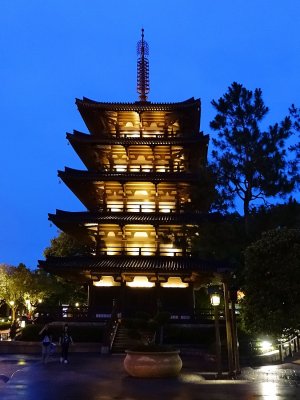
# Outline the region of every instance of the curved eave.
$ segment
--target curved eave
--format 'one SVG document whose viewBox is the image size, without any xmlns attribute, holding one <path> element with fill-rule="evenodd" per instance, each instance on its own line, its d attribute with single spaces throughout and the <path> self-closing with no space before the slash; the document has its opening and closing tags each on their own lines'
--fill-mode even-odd
<svg viewBox="0 0 300 400">
<path fill-rule="evenodd" d="M 136 117 L 143 113 L 153 114 L 151 113 L 165 114 L 165 116 L 168 120 L 168 114 L 176 114 L 190 123 L 186 124 L 183 124 L 182 129 L 187 133 L 190 131 L 194 132 L 199 132 L 200 126 L 201 106 L 200 99 L 196 100 L 192 98 L 190 100 L 178 103 L 155 103 L 147 102 L 125 103 L 105 103 L 93 101 L 85 98 L 82 100 L 76 98 L 76 104 L 81 115 L 89 131 L 93 134 L 103 136 L 103 132 L 107 131 L 107 124 L 116 123 L 118 118 L 116 116 L 112 118 L 107 114 L 118 114 L 120 118 L 122 114 L 136 114 Z"/>
<path fill-rule="evenodd" d="M 78 131 L 74 131 L 73 134 L 69 133 L 68 132 L 66 136 L 68 141 L 72 144 L 80 144 L 109 145 L 119 145 L 123 146 L 140 145 L 147 145 L 151 146 L 162 145 L 190 145 L 201 143 L 208 144 L 209 140 L 209 135 L 205 135 L 202 133 L 197 134 L 199 135 L 176 137 L 171 137 L 167 138 L 163 137 L 139 138 L 127 138 L 105 137 L 100 137 L 88 134 L 83 133 Z"/>
<path fill-rule="evenodd" d="M 136 138 L 126 138 L 108 137 L 97 136 L 74 131 L 74 134 L 67 133 L 67 139 L 77 154 L 78 154 L 86 168 L 90 170 L 97 170 L 101 169 L 101 163 L 96 155 L 104 149 L 110 148 L 112 152 L 117 148 L 123 147 L 124 151 L 125 151 L 132 146 L 143 146 L 153 150 L 153 148 L 176 146 L 184 149 L 192 155 L 194 160 L 202 159 L 206 161 L 209 136 L 201 133 L 193 136 L 170 137 Z"/>
<path fill-rule="evenodd" d="M 175 172 L 114 172 L 99 172 L 79 170 L 66 167 L 64 171 L 58 171 L 58 175 L 65 183 L 69 181 L 88 182 L 106 181 L 129 182 L 152 182 L 156 183 L 163 182 L 197 182 L 200 178 L 200 174 L 195 173 Z"/>
<path fill-rule="evenodd" d="M 119 275 L 127 273 L 159 274 L 180 275 L 190 275 L 194 273 L 199 274 L 203 273 L 210 274 L 226 274 L 231 270 L 229 265 L 221 262 L 204 260 L 197 257 L 159 257 L 141 256 L 137 257 L 133 256 L 102 256 L 98 257 L 94 256 L 78 256 L 74 257 L 48 257 L 47 260 L 39 260 L 39 267 L 51 273 L 76 273 L 80 275 L 84 274 L 86 276 L 94 274 L 115 274 Z"/>
<path fill-rule="evenodd" d="M 101 224 L 113 224 L 124 225 L 128 224 L 159 225 L 182 225 L 182 224 L 194 226 L 208 220 L 211 220 L 217 218 L 219 214 L 210 214 L 212 215 L 201 213 L 184 213 L 180 214 L 172 213 L 116 213 L 94 212 L 69 212 L 60 210 L 56 210 L 56 214 L 49 214 L 49 220 L 58 226 L 62 226 L 66 224 L 82 224 L 86 223 Z"/>
<path fill-rule="evenodd" d="M 201 102 L 200 99 L 194 99 L 193 97 L 185 101 L 173 103 L 163 103 L 141 102 L 128 103 L 108 102 L 99 102 L 83 97 L 83 100 L 76 98 L 75 102 L 79 109 L 87 108 L 108 111 L 134 111 L 138 112 L 145 111 L 171 111 L 183 109 L 192 108 L 200 109 Z"/>
</svg>

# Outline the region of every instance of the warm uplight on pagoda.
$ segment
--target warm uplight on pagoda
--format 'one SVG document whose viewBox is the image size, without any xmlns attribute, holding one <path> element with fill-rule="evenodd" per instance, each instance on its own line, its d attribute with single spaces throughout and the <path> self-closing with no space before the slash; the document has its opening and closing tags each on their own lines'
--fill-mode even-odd
<svg viewBox="0 0 300 400">
<path fill-rule="evenodd" d="M 186 288 L 190 285 L 187 283 L 183 282 L 181 278 L 179 277 L 169 277 L 167 281 L 168 282 L 163 282 L 160 284 L 162 287 L 169 288 Z"/>
<path fill-rule="evenodd" d="M 94 281 L 93 284 L 94 286 L 99 287 L 107 287 L 116 286 L 120 286 L 120 283 L 115 281 L 113 276 L 102 276 L 99 281 Z"/>
<path fill-rule="evenodd" d="M 149 282 L 148 278 L 145 276 L 135 276 L 132 282 L 126 282 L 126 285 L 130 287 L 143 288 L 151 288 L 155 286 L 155 283 L 153 282 Z"/>
</svg>

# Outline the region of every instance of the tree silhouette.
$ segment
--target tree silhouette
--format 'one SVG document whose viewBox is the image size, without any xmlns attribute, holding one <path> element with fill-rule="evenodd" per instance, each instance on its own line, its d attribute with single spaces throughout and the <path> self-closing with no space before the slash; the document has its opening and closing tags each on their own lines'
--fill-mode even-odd
<svg viewBox="0 0 300 400">
<path fill-rule="evenodd" d="M 214 170 L 217 177 L 217 185 L 224 201 L 232 207 L 237 197 L 242 201 L 246 232 L 248 228 L 249 215 L 251 210 L 251 202 L 259 199 L 265 202 L 269 198 L 277 196 L 283 197 L 294 189 L 297 176 L 297 163 L 289 163 L 287 141 L 293 134 L 291 117 L 286 117 L 280 122 L 270 126 L 266 129 L 261 129 L 261 123 L 269 111 L 263 101 L 261 89 L 257 89 L 253 92 L 247 89 L 240 84 L 234 82 L 223 96 L 217 101 L 213 100 L 212 104 L 218 113 L 210 124 L 211 128 L 217 132 L 217 138 L 213 139 L 214 149 L 212 153 Z"/>
</svg>

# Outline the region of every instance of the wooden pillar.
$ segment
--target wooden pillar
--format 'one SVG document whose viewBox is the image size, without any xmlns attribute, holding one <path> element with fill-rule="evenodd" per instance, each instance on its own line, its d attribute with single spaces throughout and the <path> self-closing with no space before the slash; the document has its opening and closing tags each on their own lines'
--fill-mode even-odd
<svg viewBox="0 0 300 400">
<path fill-rule="evenodd" d="M 122 238 L 121 253 L 122 255 L 126 255 L 126 238 L 125 225 L 120 225 L 121 230 L 122 234 Z"/>
<path fill-rule="evenodd" d="M 228 359 L 228 374 L 230 377 L 234 376 L 234 362 L 233 358 L 232 337 L 232 326 L 230 313 L 229 304 L 229 298 L 228 283 L 224 281 L 223 283 L 224 299 L 225 310 L 226 330 L 227 343 Z"/>
<path fill-rule="evenodd" d="M 159 212 L 159 202 L 158 189 L 158 185 L 159 184 L 155 183 L 155 212 Z"/>
<path fill-rule="evenodd" d="M 100 226 L 98 223 L 97 227 L 96 242 L 96 255 L 98 256 L 100 254 L 101 248 L 101 243 L 100 230 Z"/>
<path fill-rule="evenodd" d="M 222 377 L 222 369 L 221 350 L 220 330 L 219 323 L 219 308 L 218 306 L 214 306 L 214 312 L 215 332 L 215 336 L 216 356 L 217 377 L 218 378 Z"/>
<path fill-rule="evenodd" d="M 235 305 L 236 301 L 236 291 L 232 291 L 231 294 L 231 312 L 232 332 L 232 341 L 234 360 L 234 368 L 237 374 L 240 374 L 241 372 L 240 368 L 239 353 L 238 336 L 237 332 L 236 315 Z"/>
<path fill-rule="evenodd" d="M 153 145 L 150 146 L 152 153 L 153 159 L 152 163 L 153 171 L 156 172 L 156 165 L 155 150 L 155 146 Z"/>
<path fill-rule="evenodd" d="M 281 343 L 278 345 L 279 355 L 280 363 L 283 363 L 284 359 L 283 352 L 283 347 Z"/>
<path fill-rule="evenodd" d="M 126 212 L 127 210 L 127 201 L 126 188 L 126 184 L 124 183 L 122 183 L 123 200 L 123 212 Z"/>
</svg>

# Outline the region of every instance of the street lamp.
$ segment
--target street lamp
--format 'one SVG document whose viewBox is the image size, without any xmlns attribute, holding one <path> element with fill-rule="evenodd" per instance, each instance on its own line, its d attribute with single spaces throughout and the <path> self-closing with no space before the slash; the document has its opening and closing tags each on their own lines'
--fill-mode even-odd
<svg viewBox="0 0 300 400">
<path fill-rule="evenodd" d="M 210 297 L 211 303 L 212 306 L 216 307 L 220 305 L 220 294 L 218 293 L 212 293 Z"/>
<path fill-rule="evenodd" d="M 217 376 L 219 379 L 222 375 L 221 351 L 221 349 L 220 330 L 219 325 L 219 311 L 218 306 L 219 308 L 221 297 L 220 299 L 220 294 L 216 291 L 212 293 L 211 292 L 210 298 L 211 304 L 213 307 L 214 311 L 215 331 L 216 352 L 216 360 L 217 372 Z"/>
</svg>

